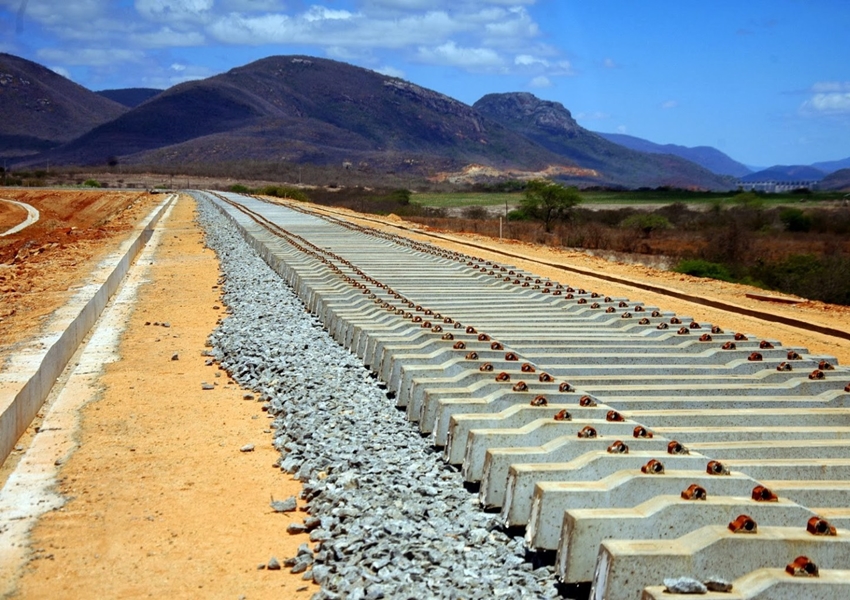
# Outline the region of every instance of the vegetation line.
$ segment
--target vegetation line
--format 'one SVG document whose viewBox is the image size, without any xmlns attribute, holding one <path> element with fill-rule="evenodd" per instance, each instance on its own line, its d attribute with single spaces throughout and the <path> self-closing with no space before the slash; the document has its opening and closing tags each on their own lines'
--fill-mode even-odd
<svg viewBox="0 0 850 600">
<path fill-rule="evenodd" d="M 355 218 L 446 241 L 526 261 L 569 272 L 574 272 L 581 275 L 660 294 L 706 306 L 775 323 L 779 323 L 808 331 L 813 331 L 830 336 L 850 340 L 850 332 L 815 324 L 802 320 L 744 307 L 729 303 L 693 295 L 649 283 L 640 282 L 616 276 L 596 273 L 580 268 L 533 258 L 490 247 L 413 228 L 359 215 Z M 318 212 L 326 212 L 342 216 L 343 214 L 324 208 L 309 204 L 309 208 Z M 303 209 L 308 206 L 299 204 Z"/>
</svg>

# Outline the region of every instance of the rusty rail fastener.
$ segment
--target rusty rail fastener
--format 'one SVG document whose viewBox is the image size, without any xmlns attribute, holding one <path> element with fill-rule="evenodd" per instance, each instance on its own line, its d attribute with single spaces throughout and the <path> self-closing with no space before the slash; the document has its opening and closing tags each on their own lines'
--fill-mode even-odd
<svg viewBox="0 0 850 600">
<path fill-rule="evenodd" d="M 621 422 L 625 420 L 621 414 L 615 410 L 609 410 L 606 414 L 606 421 L 613 422 Z"/>
<path fill-rule="evenodd" d="M 488 362 L 483 364 L 479 367 L 479 371 L 484 372 L 492 372 L 494 368 L 492 364 Z"/>
<path fill-rule="evenodd" d="M 466 349 L 466 344 L 462 341 L 458 341 L 453 344 L 453 349 L 457 350 L 461 350 Z"/>
<path fill-rule="evenodd" d="M 773 349 L 774 345 L 770 342 L 766 340 L 761 340 L 759 344 L 759 348 L 762 349 Z"/>
<path fill-rule="evenodd" d="M 808 375 L 808 379 L 813 380 L 821 380 L 825 378 L 825 372 L 819 369 L 815 369 Z"/>
<path fill-rule="evenodd" d="M 716 335 L 717 334 L 723 334 L 724 330 L 718 326 L 717 327 L 716 325 L 711 327 L 711 333 Z"/>
<path fill-rule="evenodd" d="M 766 487 L 762 485 L 758 485 L 753 488 L 751 497 L 754 501 L 761 502 L 778 502 L 778 497 L 773 491 Z"/>
<path fill-rule="evenodd" d="M 490 346 L 491 350 L 498 351 L 502 350 L 505 348 L 504 347 L 501 343 L 497 342 L 492 342 Z"/>
<path fill-rule="evenodd" d="M 705 488 L 694 483 L 689 486 L 689 487 L 681 492 L 681 498 L 685 500 L 707 500 L 707 493 Z"/>
<path fill-rule="evenodd" d="M 535 407 L 544 407 L 548 405 L 548 400 L 544 395 L 539 395 L 530 401 L 530 406 Z"/>
<path fill-rule="evenodd" d="M 776 368 L 777 371 L 792 371 L 792 367 L 789 363 L 782 361 L 784 362 L 779 363 Z"/>
<path fill-rule="evenodd" d="M 545 372 L 543 372 L 539 374 L 538 379 L 541 383 L 545 383 L 552 382 L 554 379 L 551 375 Z"/>
<path fill-rule="evenodd" d="M 509 382 L 510 380 L 510 375 L 505 372 L 501 372 L 496 376 L 495 381 L 500 382 Z"/>
<path fill-rule="evenodd" d="M 454 335 L 451 333 L 444 333 L 441 337 L 441 339 L 446 341 L 450 341 L 454 340 Z"/>
<path fill-rule="evenodd" d="M 519 359 L 518 355 L 516 353 L 512 352 L 508 352 L 504 355 L 504 359 L 507 361 L 518 361 Z"/>
<path fill-rule="evenodd" d="M 726 341 L 721 347 L 722 350 L 735 350 L 737 347 L 735 343 L 731 341 Z"/>
<path fill-rule="evenodd" d="M 745 514 L 742 514 L 728 524 L 728 529 L 734 533 L 751 534 L 756 534 L 758 529 L 757 524 L 753 518 Z"/>
<path fill-rule="evenodd" d="M 662 463 L 656 459 L 650 459 L 646 464 L 641 467 L 641 472 L 645 474 L 658 475 L 664 474 L 665 471 L 663 463 Z"/>
<path fill-rule="evenodd" d="M 591 426 L 587 425 L 582 430 L 578 432 L 577 437 L 583 439 L 597 438 L 597 430 Z"/>
<path fill-rule="evenodd" d="M 636 426 L 633 431 L 633 437 L 636 438 L 652 439 L 654 437 L 654 433 L 650 430 L 649 430 L 642 426 Z"/>
<path fill-rule="evenodd" d="M 529 389 L 527 384 L 523 381 L 519 381 L 512 388 L 514 392 L 525 392 Z"/>
<path fill-rule="evenodd" d="M 758 362 L 763 360 L 763 356 L 761 353 L 757 352 L 752 352 L 748 357 L 748 361 L 754 362 Z"/>
<path fill-rule="evenodd" d="M 521 366 L 521 372 L 526 373 L 532 373 L 537 372 L 535 368 L 532 364 L 528 363 L 523 363 Z"/>
<path fill-rule="evenodd" d="M 730 475 L 731 473 L 727 467 L 720 462 L 715 460 L 710 460 L 707 465 L 706 472 L 711 475 Z"/>
<path fill-rule="evenodd" d="M 668 454 L 675 455 L 688 455 L 689 451 L 686 447 L 677 441 L 674 440 L 669 442 L 667 446 L 667 450 Z"/>
<path fill-rule="evenodd" d="M 620 440 L 617 440 L 607 448 L 607 452 L 611 454 L 629 454 L 629 447 L 624 443 Z"/>
<path fill-rule="evenodd" d="M 555 421 L 571 421 L 572 417 L 570 413 L 566 409 L 562 409 L 557 413 L 553 417 Z"/>
<path fill-rule="evenodd" d="M 822 536 L 836 536 L 837 534 L 836 528 L 826 520 L 816 516 L 812 516 L 807 523 L 807 532 L 813 535 Z"/>
<path fill-rule="evenodd" d="M 821 360 L 818 365 L 818 369 L 824 371 L 830 370 L 834 370 L 834 366 L 832 364 L 825 360 Z"/>
<path fill-rule="evenodd" d="M 564 393 L 570 392 L 574 391 L 574 390 L 568 382 L 562 382 L 559 386 L 559 392 Z M 551 375 L 549 380 L 551 381 Z"/>
<path fill-rule="evenodd" d="M 587 395 L 581 397 L 579 401 L 579 405 L 583 407 L 593 407 L 597 406 L 596 401 L 591 397 Z"/>
<path fill-rule="evenodd" d="M 707 333 L 700 335 L 699 341 L 702 342 L 711 342 L 713 339 L 711 335 Z"/>
<path fill-rule="evenodd" d="M 816 564 L 807 557 L 802 555 L 797 557 L 794 561 L 788 564 L 785 569 L 786 573 L 795 577 L 819 577 L 819 570 Z"/>
</svg>

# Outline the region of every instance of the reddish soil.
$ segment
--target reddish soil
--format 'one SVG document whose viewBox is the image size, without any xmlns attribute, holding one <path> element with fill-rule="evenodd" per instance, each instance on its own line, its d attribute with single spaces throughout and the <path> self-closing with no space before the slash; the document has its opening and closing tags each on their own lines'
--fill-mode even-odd
<svg viewBox="0 0 850 600">
<path fill-rule="evenodd" d="M 8 188 L 0 190 L 0 197 L 30 204 L 40 211 L 40 221 L 15 234 L 0 238 L 0 359 L 8 353 L 12 345 L 39 331 L 44 318 L 66 302 L 74 290 L 70 286 L 82 284 L 100 260 L 116 249 L 129 233 L 164 197 L 140 192 L 25 190 Z M 4 231 L 22 221 L 27 214 L 22 208 L 3 202 L 0 206 L 0 230 Z"/>
</svg>

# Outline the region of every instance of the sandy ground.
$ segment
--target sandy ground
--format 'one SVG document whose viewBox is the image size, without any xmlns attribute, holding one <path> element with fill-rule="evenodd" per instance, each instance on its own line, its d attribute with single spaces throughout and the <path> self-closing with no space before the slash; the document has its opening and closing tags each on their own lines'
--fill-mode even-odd
<svg viewBox="0 0 850 600">
<path fill-rule="evenodd" d="M 121 361 L 109 364 L 101 380 L 102 395 L 84 408 L 78 449 L 60 468 L 58 491 L 69 500 L 63 508 L 45 515 L 32 533 L 31 558 L 22 575 L 15 598 L 126 598 L 149 597 L 186 598 L 308 598 L 317 588 L 286 571 L 258 570 L 274 556 L 281 562 L 309 538 L 305 535 L 289 536 L 285 527 L 305 513 L 273 513 L 269 501 L 299 494 L 301 485 L 272 465 L 279 456 L 271 445 L 271 422 L 258 402 L 243 400 L 244 392 L 202 356 L 207 337 L 224 311 L 216 285 L 219 270 L 213 253 L 203 247 L 199 230 L 193 222 L 194 203 L 184 195 L 165 224 L 166 232 L 120 344 Z M 214 390 L 201 390 L 204 381 L 216 384 Z M 246 444 L 255 444 L 254 452 L 239 451 Z M 156 322 L 168 322 L 170 327 L 155 326 Z"/>
</svg>

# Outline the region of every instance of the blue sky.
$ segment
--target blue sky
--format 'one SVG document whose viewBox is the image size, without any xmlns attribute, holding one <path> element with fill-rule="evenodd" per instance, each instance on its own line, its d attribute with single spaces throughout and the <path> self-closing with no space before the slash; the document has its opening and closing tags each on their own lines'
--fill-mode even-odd
<svg viewBox="0 0 850 600">
<path fill-rule="evenodd" d="M 487 92 L 527 91 L 565 105 L 582 126 L 598 131 L 626 133 L 661 143 L 714 146 L 748 165 L 802 164 L 850 157 L 850 3 L 845 0 L 763 0 L 699 2 L 609 0 L 191 0 L 0 0 L 0 50 L 39 62 L 89 88 L 167 87 L 189 79 L 206 77 L 273 54 L 306 54 L 341 60 L 403 78 L 471 104 Z"/>
</svg>

